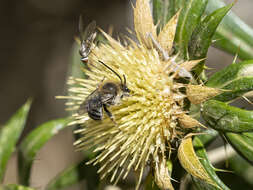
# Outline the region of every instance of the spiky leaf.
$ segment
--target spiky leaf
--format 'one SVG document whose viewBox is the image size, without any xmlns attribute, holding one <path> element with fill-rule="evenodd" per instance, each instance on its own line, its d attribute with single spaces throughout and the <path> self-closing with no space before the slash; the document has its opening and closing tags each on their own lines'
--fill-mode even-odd
<svg viewBox="0 0 253 190">
<path fill-rule="evenodd" d="M 233 6 L 233 4 L 229 5 L 221 8 L 217 10 L 216 10 L 207 16 L 206 16 L 204 20 L 199 23 L 193 33 L 189 44 L 189 54 L 192 59 L 198 59 L 205 58 L 207 54 L 208 49 L 211 44 L 212 40 L 212 38 L 218 26 L 223 18 Z M 204 67 L 204 61 L 202 61 L 195 69 L 195 74 L 196 72 L 197 76 L 203 71 Z"/>
<path fill-rule="evenodd" d="M 205 130 L 204 135 L 199 135 L 198 138 L 199 140 L 200 138 L 201 142 L 204 146 L 208 146 L 211 142 L 213 142 L 214 139 L 218 136 L 218 132 L 217 131 L 212 129 L 207 129 L 209 130 Z"/>
<path fill-rule="evenodd" d="M 248 60 L 250 61 L 244 61 L 239 63 L 233 64 L 232 64 L 221 70 L 212 75 L 208 80 L 209 81 L 205 84 L 210 87 L 222 88 L 229 84 L 230 83 L 239 79 L 243 77 L 249 77 L 253 76 L 253 60 Z"/>
<path fill-rule="evenodd" d="M 222 22 L 219 26 L 213 39 L 216 40 L 214 44 L 215 46 L 233 54 L 238 54 L 239 58 L 243 60 L 252 59 L 253 57 L 253 29 L 239 18 L 238 16 L 231 12 L 226 16 L 224 18 Z M 220 0 L 209 0 L 207 5 L 206 12 L 209 14 L 213 11 L 226 5 L 225 4 L 224 2 Z"/>
<path fill-rule="evenodd" d="M 205 9 L 208 1 L 206 0 L 187 0 L 181 1 L 180 0 L 180 5 L 179 5 L 182 10 L 181 10 L 178 22 L 176 35 L 175 39 L 175 43 L 177 51 L 181 53 L 184 58 L 188 58 L 188 42 L 190 41 L 192 33 L 197 25 L 199 24 L 201 16 L 202 16 Z"/>
<path fill-rule="evenodd" d="M 86 165 L 85 162 L 87 162 L 88 159 L 79 163 L 67 168 L 61 172 L 54 178 L 52 179 L 46 187 L 45 189 L 48 190 L 61 190 L 70 186 L 76 184 L 85 179 L 86 180 L 87 188 L 90 189 L 96 189 L 96 188 L 99 183 L 99 177 L 96 171 L 97 171 L 97 167 Z"/>
<path fill-rule="evenodd" d="M 6 124 L 3 125 L 0 131 L 0 183 L 3 179 L 7 163 L 11 156 L 11 155 L 15 149 L 15 146 L 22 132 L 25 125 L 28 114 L 31 104 L 31 100 L 28 100 L 12 117 L 8 120 Z"/>
<path fill-rule="evenodd" d="M 37 153 L 48 140 L 55 135 L 62 129 L 66 127 L 69 120 L 64 118 L 65 119 L 59 119 L 50 121 L 45 123 L 41 125 L 35 129 L 30 133 L 28 135 L 22 142 L 19 148 L 18 153 L 18 166 L 19 180 L 21 184 L 25 185 L 29 185 L 29 181 L 31 169 L 34 160 Z"/>
<path fill-rule="evenodd" d="M 246 160 L 237 154 L 230 158 L 229 159 L 229 166 L 232 171 L 237 175 L 241 177 L 245 180 L 250 184 L 253 185 L 253 180 L 252 182 L 253 176 L 253 166 L 249 164 Z"/>
<path fill-rule="evenodd" d="M 234 100 L 239 97 L 241 97 L 248 92 L 251 92 L 253 89 L 253 76 L 251 77 L 244 77 L 236 80 L 223 87 L 224 91 L 224 92 L 214 98 L 216 100 L 218 100 L 224 102 L 229 102 Z"/>
<path fill-rule="evenodd" d="M 153 13 L 154 23 L 157 24 L 158 24 L 158 30 L 161 31 L 159 30 L 165 26 L 165 25 L 169 20 L 175 13 L 174 4 L 175 4 L 174 0 L 153 0 Z"/>
<path fill-rule="evenodd" d="M 202 115 L 205 120 L 208 124 L 211 127 L 219 131 L 228 132 L 234 132 L 236 133 L 253 131 L 253 112 L 251 111 L 244 110 L 239 108 L 228 105 L 225 103 L 219 101 L 213 100 L 209 100 L 203 104 L 203 108 Z"/>
<path fill-rule="evenodd" d="M 226 133 L 224 134 L 226 138 L 229 142 L 240 155 L 241 155 L 253 165 L 253 133 L 244 133 L 240 134 L 230 133 Z"/>
<path fill-rule="evenodd" d="M 197 190 L 220 190 L 220 189 L 214 186 L 209 184 L 204 181 L 199 179 L 200 178 L 192 177 L 193 186 L 194 188 L 192 189 Z"/>
<path fill-rule="evenodd" d="M 199 160 L 206 171 L 209 175 L 212 180 L 216 183 L 219 188 L 216 189 L 218 189 L 229 190 L 229 189 L 220 179 L 217 175 L 214 168 L 208 159 L 204 146 L 201 141 L 198 137 L 195 137 L 193 143 L 196 154 L 199 158 Z"/>
</svg>

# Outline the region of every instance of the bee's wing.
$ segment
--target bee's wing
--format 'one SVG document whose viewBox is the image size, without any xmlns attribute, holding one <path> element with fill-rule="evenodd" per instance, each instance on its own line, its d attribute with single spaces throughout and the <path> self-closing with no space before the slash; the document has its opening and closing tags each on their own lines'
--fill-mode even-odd
<svg viewBox="0 0 253 190">
<path fill-rule="evenodd" d="M 83 26 L 83 22 L 82 15 L 80 15 L 79 20 L 78 28 L 79 30 L 80 40 L 82 43 L 83 39 L 84 31 Z"/>
<path fill-rule="evenodd" d="M 94 120 L 102 120 L 103 116 L 103 103 L 101 101 L 101 97 L 98 91 L 98 90 L 95 91 L 89 96 L 84 103 L 84 108 L 86 113 L 87 112 L 90 118 L 92 118 Z"/>
<path fill-rule="evenodd" d="M 90 23 L 88 25 L 84 30 L 83 25 L 83 21 L 82 16 L 80 16 L 79 21 L 79 28 L 80 38 L 81 42 L 86 42 L 87 40 L 89 41 L 93 40 L 93 37 L 96 32 L 96 23 L 97 22 L 93 21 Z"/>
<path fill-rule="evenodd" d="M 87 103 L 88 103 L 87 99 L 85 100 L 84 101 L 79 107 L 78 112 L 78 114 L 82 115 L 81 114 L 87 113 Z"/>
<path fill-rule="evenodd" d="M 96 21 L 92 21 L 89 25 L 88 23 L 88 26 L 85 28 L 84 35 L 85 38 L 83 39 L 89 39 L 92 35 L 93 37 L 93 35 L 96 31 Z"/>
<path fill-rule="evenodd" d="M 103 104 L 110 103 L 108 104 L 112 103 L 115 97 L 116 96 L 111 93 L 106 93 L 102 95 L 101 97 L 101 101 Z"/>
<path fill-rule="evenodd" d="M 82 114 L 86 113 L 89 105 L 88 105 L 91 99 L 95 99 L 98 93 L 98 89 L 95 90 L 88 96 L 86 98 L 80 106 L 78 110 L 79 115 L 80 114 Z"/>
</svg>

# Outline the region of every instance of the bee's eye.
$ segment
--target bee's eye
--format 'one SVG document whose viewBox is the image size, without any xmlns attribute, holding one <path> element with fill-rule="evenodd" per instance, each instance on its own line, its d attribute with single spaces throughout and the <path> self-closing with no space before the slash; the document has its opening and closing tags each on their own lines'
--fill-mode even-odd
<svg viewBox="0 0 253 190">
<path fill-rule="evenodd" d="M 125 87 L 124 91 L 127 93 L 130 93 L 130 89 L 126 87 Z"/>
<path fill-rule="evenodd" d="M 121 87 L 122 91 L 126 93 L 130 93 L 130 92 L 129 88 L 125 85 L 122 85 Z"/>
</svg>

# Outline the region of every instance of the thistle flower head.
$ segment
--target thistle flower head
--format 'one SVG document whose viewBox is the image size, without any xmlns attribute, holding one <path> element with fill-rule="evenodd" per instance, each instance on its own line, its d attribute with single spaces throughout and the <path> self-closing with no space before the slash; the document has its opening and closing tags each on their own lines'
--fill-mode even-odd
<svg viewBox="0 0 253 190">
<path fill-rule="evenodd" d="M 150 161 L 157 171 L 166 159 L 166 153 L 171 151 L 171 142 L 175 139 L 183 138 L 185 128 L 192 128 L 200 125 L 197 121 L 190 117 L 184 109 L 184 105 L 185 99 L 190 95 L 181 90 L 187 87 L 187 84 L 177 83 L 177 79 L 183 75 L 182 71 L 186 76 L 195 64 L 196 65 L 199 61 L 178 61 L 177 56 L 167 56 L 170 55 L 175 34 L 178 14 L 173 17 L 157 36 L 156 29 L 153 22 L 148 1 L 142 0 L 137 0 L 134 12 L 135 31 L 139 42 L 135 42 L 129 39 L 129 44 L 125 46 L 105 33 L 102 32 L 108 40 L 109 44 L 102 44 L 93 48 L 89 56 L 88 69 L 83 69 L 88 78 L 84 79 L 70 77 L 68 81 L 70 95 L 65 97 L 69 100 L 66 104 L 72 112 L 73 122 L 70 124 L 79 124 L 83 127 L 75 132 L 82 136 L 74 143 L 78 149 L 84 149 L 95 148 L 94 151 L 100 153 L 92 160 L 88 163 L 100 164 L 99 172 L 103 178 L 109 175 L 112 182 L 116 182 L 120 179 L 126 177 L 131 169 L 139 173 L 136 188 L 138 190 L 144 170 Z M 106 81 L 120 82 L 118 77 L 108 69 L 103 66 L 99 61 L 106 63 L 121 76 L 126 75 L 126 83 L 131 92 L 129 97 L 123 97 L 118 104 L 108 107 L 114 118 L 115 123 L 104 113 L 102 121 L 96 121 L 90 118 L 85 110 L 80 110 L 86 99 Z M 148 37 L 149 33 L 153 38 Z M 160 47 L 155 44 L 156 41 Z"/>
</svg>

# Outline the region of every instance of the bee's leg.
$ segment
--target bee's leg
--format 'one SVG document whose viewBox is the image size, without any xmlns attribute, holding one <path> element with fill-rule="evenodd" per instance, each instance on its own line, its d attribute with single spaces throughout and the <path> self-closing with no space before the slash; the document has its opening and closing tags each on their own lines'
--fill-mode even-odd
<svg viewBox="0 0 253 190">
<path fill-rule="evenodd" d="M 98 89 L 101 85 L 102 85 L 104 80 L 105 80 L 105 75 L 102 80 L 101 80 L 97 86 Z"/>
<path fill-rule="evenodd" d="M 108 109 L 104 103 L 103 106 L 105 112 L 112 121 L 116 124 L 115 120 L 112 114 Z"/>
</svg>

